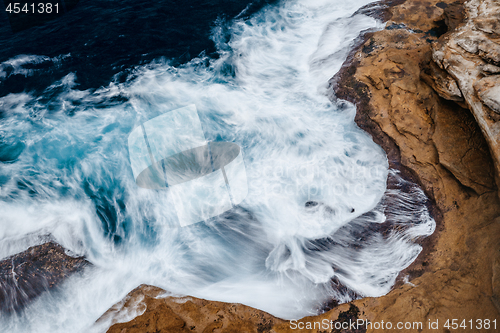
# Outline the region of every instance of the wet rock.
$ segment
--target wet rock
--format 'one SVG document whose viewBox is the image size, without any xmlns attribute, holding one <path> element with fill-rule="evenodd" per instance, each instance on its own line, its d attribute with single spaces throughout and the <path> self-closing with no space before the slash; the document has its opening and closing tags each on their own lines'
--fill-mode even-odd
<svg viewBox="0 0 500 333">
<path fill-rule="evenodd" d="M 386 1 L 381 1 L 373 2 L 364 6 L 356 11 L 354 15 L 361 14 L 369 16 L 378 19 L 382 21 L 386 21 L 390 19 L 392 15 L 390 8 L 396 5 L 403 4 L 406 0 L 388 0 Z"/>
<path fill-rule="evenodd" d="M 185 321 L 168 306 L 164 299 L 158 297 L 166 292 L 159 288 L 144 285 L 137 288 L 127 295 L 123 301 L 116 304 L 109 310 L 97 321 L 104 321 L 111 318 L 113 325 L 108 332 L 123 332 L 125 326 L 125 331 L 129 333 L 144 333 L 167 332 L 190 332 Z M 131 315 L 133 311 L 132 318 L 139 314 L 139 316 L 130 323 L 120 325 L 120 317 L 128 319 Z"/>
<path fill-rule="evenodd" d="M 89 264 L 86 260 L 80 257 L 72 257 L 66 254 L 64 249 L 51 241 L 42 245 L 34 246 L 23 252 L 0 261 L 0 311 L 7 312 L 17 311 L 21 309 L 41 294 L 56 287 L 62 283 L 64 279 L 73 273 L 81 270 Z"/>
<path fill-rule="evenodd" d="M 489 64 L 486 64 L 481 67 L 481 71 L 486 75 L 496 74 L 500 74 L 500 67 Z"/>
</svg>

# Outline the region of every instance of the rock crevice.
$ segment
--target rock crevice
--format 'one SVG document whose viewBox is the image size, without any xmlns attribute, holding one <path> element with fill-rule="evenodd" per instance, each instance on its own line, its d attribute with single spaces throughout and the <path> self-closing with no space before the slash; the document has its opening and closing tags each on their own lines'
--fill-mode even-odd
<svg viewBox="0 0 500 333">
<path fill-rule="evenodd" d="M 464 3 L 465 20 L 458 26 L 432 45 L 432 61 L 428 67 L 432 68 L 438 65 L 441 70 L 432 72 L 427 80 L 441 97 L 451 100 L 455 100 L 459 94 L 463 96 L 464 102 L 475 118 L 489 146 L 496 170 L 497 180 L 500 173 L 500 69 L 500 17 L 500 2 L 493 0 L 471 0 Z"/>
</svg>

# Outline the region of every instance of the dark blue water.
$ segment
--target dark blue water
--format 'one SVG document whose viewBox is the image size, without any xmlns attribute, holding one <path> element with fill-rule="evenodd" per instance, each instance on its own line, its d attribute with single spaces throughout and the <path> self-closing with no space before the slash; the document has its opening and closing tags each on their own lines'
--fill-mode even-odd
<svg viewBox="0 0 500 333">
<path fill-rule="evenodd" d="M 36 64 L 27 64 L 26 68 L 35 70 L 34 75 L 27 77 L 22 74 L 8 73 L 13 71 L 7 65 L 3 70 L 7 73 L 7 77 L 0 80 L 0 96 L 25 91 L 41 92 L 53 82 L 62 78 L 69 72 L 76 73 L 80 90 L 106 85 L 112 80 L 123 81 L 127 76 L 128 70 L 135 66 L 161 58 L 167 59 L 174 66 L 184 63 L 203 52 L 213 57 L 217 57 L 215 46 L 209 37 L 217 21 L 248 17 L 266 5 L 277 0 L 195 0 L 191 1 L 169 0 L 150 1 L 114 0 L 81 0 L 74 9 L 54 20 L 39 26 L 15 33 L 12 32 L 5 10 L 0 15 L 0 63 L 19 55 L 42 55 L 51 58 L 61 57 L 56 62 L 49 60 Z"/>
</svg>

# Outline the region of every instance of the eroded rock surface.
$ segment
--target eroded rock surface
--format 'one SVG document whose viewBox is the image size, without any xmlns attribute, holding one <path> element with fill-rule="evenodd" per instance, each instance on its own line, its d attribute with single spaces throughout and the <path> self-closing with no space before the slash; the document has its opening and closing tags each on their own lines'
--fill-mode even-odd
<svg viewBox="0 0 500 333">
<path fill-rule="evenodd" d="M 42 245 L 34 246 L 23 252 L 0 261 L 0 311 L 9 312 L 20 310 L 35 298 L 44 292 L 57 286 L 67 277 L 71 274 L 80 270 L 88 264 L 86 260 L 80 257 L 77 258 L 67 255 L 62 247 L 52 242 L 49 242 Z"/>
<path fill-rule="evenodd" d="M 499 73 L 500 57 L 500 2 L 493 0 L 469 0 L 464 5 L 465 21 L 453 31 L 446 35 L 433 45 L 432 56 L 433 61 L 455 81 L 464 99 L 467 106 L 473 114 L 489 145 L 498 174 L 500 173 L 500 77 Z M 450 99 L 446 88 L 454 84 L 442 80 L 440 75 L 434 75 L 435 90 L 443 97 Z"/>
<path fill-rule="evenodd" d="M 339 306 L 319 316 L 303 318 L 302 322 L 320 322 L 324 319 L 342 321 L 348 318 L 360 318 L 378 322 L 423 322 L 422 332 L 445 332 L 428 328 L 427 321 L 437 319 L 443 324 L 448 318 L 473 319 L 496 319 L 500 314 L 500 202 L 497 193 L 493 160 L 489 148 L 490 139 L 485 139 L 483 127 L 469 109 L 471 95 L 486 107 L 476 94 L 473 83 L 468 82 L 469 91 L 448 69 L 432 62 L 433 52 L 431 45 L 452 35 L 452 30 L 462 25 L 465 18 L 464 1 L 446 0 L 408 0 L 391 2 L 392 6 L 373 4 L 359 11 L 381 18 L 390 19 L 385 30 L 365 35 L 365 41 L 350 56 L 339 73 L 330 81 L 337 98 L 349 100 L 357 105 L 356 123 L 372 135 L 375 141 L 385 149 L 391 166 L 419 183 L 435 202 L 438 226 L 435 234 L 424 241 L 424 249 L 417 260 L 401 274 L 398 284 L 388 295 L 377 298 L 366 298 Z M 128 312 L 126 302 L 144 313 L 128 323 L 115 323 L 108 332 L 295 332 L 288 322 L 273 317 L 261 311 L 240 305 L 206 301 L 193 298 L 158 298 L 158 290 L 148 297 L 148 287 L 142 286 L 104 316 L 109 320 L 114 316 L 120 319 L 120 308 Z M 498 33 L 495 20 L 476 14 L 474 24 L 481 33 Z M 498 64 L 481 60 L 481 66 L 473 68 L 484 76 L 498 74 Z M 493 59 L 494 52 L 479 45 L 476 53 L 467 56 L 481 59 L 481 52 Z M 323 329 L 311 329 L 306 332 L 323 332 Z M 352 332 L 348 330 L 325 330 L 335 332 Z M 380 332 L 383 330 L 368 329 L 367 332 Z"/>
</svg>

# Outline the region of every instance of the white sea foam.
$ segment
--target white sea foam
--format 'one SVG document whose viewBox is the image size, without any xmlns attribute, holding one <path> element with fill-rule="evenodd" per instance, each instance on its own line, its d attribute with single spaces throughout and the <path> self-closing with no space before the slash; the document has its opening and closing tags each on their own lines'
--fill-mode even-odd
<svg viewBox="0 0 500 333">
<path fill-rule="evenodd" d="M 223 301 L 244 303 L 282 318 L 297 318 L 318 313 L 331 298 L 345 303 L 354 297 L 383 295 L 389 291 L 398 273 L 412 262 L 422 249 L 414 240 L 433 233 L 434 223 L 427 212 L 425 195 L 414 185 L 405 181 L 395 172 L 389 172 L 385 153 L 353 123 L 355 108 L 347 103 L 338 108 L 327 99 L 327 81 L 341 66 L 352 42 L 363 30 L 381 28 L 380 23 L 363 15 L 351 16 L 357 9 L 371 1 L 283 1 L 265 8 L 246 21 L 238 20 L 214 28 L 214 40 L 220 52 L 219 59 L 198 58 L 176 69 L 163 60 L 137 67 L 126 83 L 112 83 L 96 91 L 81 91 L 74 85 L 75 77 L 72 73 L 48 89 L 47 94 L 60 90 L 50 101 L 25 93 L 0 98 L 4 118 L 0 120 L 0 137 L 7 142 L 23 141 L 24 147 L 19 155 L 1 166 L 0 215 L 0 256 L 4 257 L 50 237 L 75 253 L 84 254 L 93 265 L 82 274 L 73 276 L 55 291 L 44 294 L 20 313 L 0 319 L 0 325 L 10 332 L 82 332 L 106 330 L 106 323 L 91 326 L 105 311 L 141 283 L 159 286 L 173 293 Z M 161 114 L 161 110 L 175 109 L 190 104 L 196 104 L 207 141 L 233 141 L 241 147 L 247 172 L 249 195 L 238 207 L 212 220 L 183 228 L 175 228 L 176 214 L 167 192 L 142 189 L 135 185 L 127 150 L 127 136 L 134 127 Z M 392 185 L 386 190 L 388 175 Z"/>
</svg>

